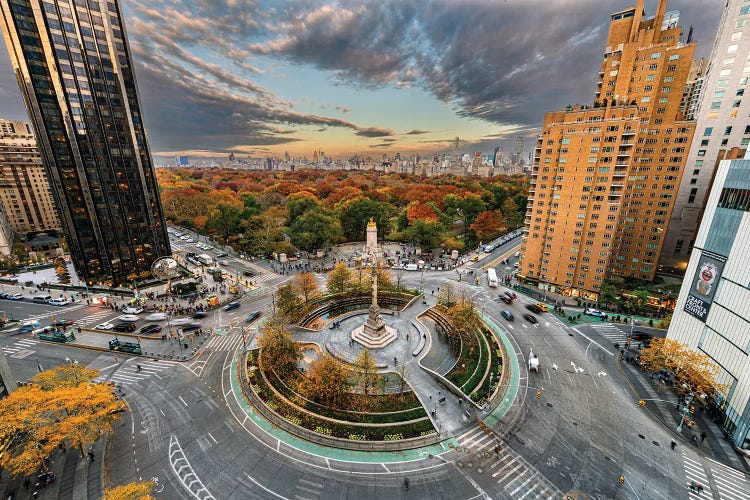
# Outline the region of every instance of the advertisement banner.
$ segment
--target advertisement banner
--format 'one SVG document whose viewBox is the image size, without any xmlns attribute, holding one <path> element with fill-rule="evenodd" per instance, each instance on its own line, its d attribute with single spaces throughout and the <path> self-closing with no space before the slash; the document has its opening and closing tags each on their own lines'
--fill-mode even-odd
<svg viewBox="0 0 750 500">
<path fill-rule="evenodd" d="M 684 311 L 696 318 L 705 323 L 717 287 L 722 273 L 725 261 L 702 252 L 698 267 L 692 279 L 689 293 L 684 307 Z"/>
</svg>

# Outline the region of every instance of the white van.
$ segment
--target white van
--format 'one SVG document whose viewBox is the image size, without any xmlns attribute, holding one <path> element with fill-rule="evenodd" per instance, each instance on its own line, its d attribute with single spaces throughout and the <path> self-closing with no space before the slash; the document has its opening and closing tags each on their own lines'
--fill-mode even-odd
<svg viewBox="0 0 750 500">
<path fill-rule="evenodd" d="M 52 301 L 52 296 L 45 294 L 41 295 L 38 295 L 33 297 L 32 301 L 35 303 L 48 304 L 51 299 Z"/>
<path fill-rule="evenodd" d="M 47 302 L 51 305 L 58 306 L 63 306 L 71 304 L 72 302 L 70 299 L 66 298 L 61 298 L 57 299 L 52 299 Z"/>
</svg>

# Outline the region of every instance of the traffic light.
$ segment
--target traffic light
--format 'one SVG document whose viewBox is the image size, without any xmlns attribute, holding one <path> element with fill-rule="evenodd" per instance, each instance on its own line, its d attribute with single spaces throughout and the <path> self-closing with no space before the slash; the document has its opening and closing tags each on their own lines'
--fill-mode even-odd
<svg viewBox="0 0 750 500">
<path fill-rule="evenodd" d="M 624 474 L 623 476 L 622 474 L 619 478 L 619 484 L 622 485 L 624 484 L 625 480 Z"/>
<path fill-rule="evenodd" d="M 689 410 L 691 414 L 695 413 L 695 406 L 693 405 L 692 404 L 689 408 Z"/>
<path fill-rule="evenodd" d="M 537 390 L 536 394 L 536 398 L 541 398 L 542 392 L 541 390 Z"/>
<path fill-rule="evenodd" d="M 646 404 L 645 400 L 641 399 L 638 402 L 638 406 L 640 407 L 644 407 Z"/>
</svg>

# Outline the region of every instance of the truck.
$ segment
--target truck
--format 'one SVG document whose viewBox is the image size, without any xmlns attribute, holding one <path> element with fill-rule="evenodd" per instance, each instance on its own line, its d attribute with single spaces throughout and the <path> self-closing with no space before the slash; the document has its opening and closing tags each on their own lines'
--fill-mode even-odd
<svg viewBox="0 0 750 500">
<path fill-rule="evenodd" d="M 196 257 L 197 262 L 198 261 L 204 265 L 209 265 L 209 266 L 213 264 L 213 259 L 210 255 L 206 254 L 201 254 Z"/>
<path fill-rule="evenodd" d="M 487 272 L 488 272 L 488 286 L 491 287 L 497 287 L 498 283 L 498 279 L 495 268 L 489 268 Z"/>
</svg>

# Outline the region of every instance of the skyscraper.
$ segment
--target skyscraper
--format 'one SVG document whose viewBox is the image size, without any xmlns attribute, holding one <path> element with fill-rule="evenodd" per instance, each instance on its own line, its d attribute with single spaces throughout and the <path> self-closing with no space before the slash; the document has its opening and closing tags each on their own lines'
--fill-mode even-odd
<svg viewBox="0 0 750 500">
<path fill-rule="evenodd" d="M 146 138 L 126 32 L 119 4 L 116 0 L 0 0 L 0 23 L 16 76 L 32 123 L 74 264 L 80 276 L 90 281 L 102 280 L 120 284 L 147 273 L 155 259 L 171 254 L 157 188 L 152 159 Z"/>
<path fill-rule="evenodd" d="M 666 0 L 660 0 L 655 18 L 644 18 L 643 0 L 639 0 L 637 5 L 612 14 L 608 38 L 593 104 L 547 114 L 536 146 L 519 275 L 523 278 L 542 287 L 574 295 L 595 296 L 604 280 L 614 275 L 653 280 L 666 229 L 694 130 L 694 122 L 685 122 L 680 107 L 695 45 L 680 43 L 681 29 L 676 24 L 676 13 L 666 13 Z"/>
<path fill-rule="evenodd" d="M 25 234 L 38 231 L 59 230 L 60 225 L 47 177 L 40 157 L 35 138 L 28 124 L 24 122 L 4 120 L 0 119 L 0 198 L 11 227 L 15 232 Z"/>
<path fill-rule="evenodd" d="M 730 0 L 726 3 L 700 92 L 698 110 L 696 116 L 696 133 L 692 141 L 687 160 L 686 171 L 681 183 L 667 233 L 660 263 L 667 267 L 685 270 L 709 191 L 719 162 L 724 159 L 731 159 L 730 152 L 734 148 L 747 149 L 750 142 L 750 98 L 744 96 L 750 75 L 750 5 L 742 0 Z M 736 151 L 734 157 L 742 157 L 743 151 Z"/>
</svg>

